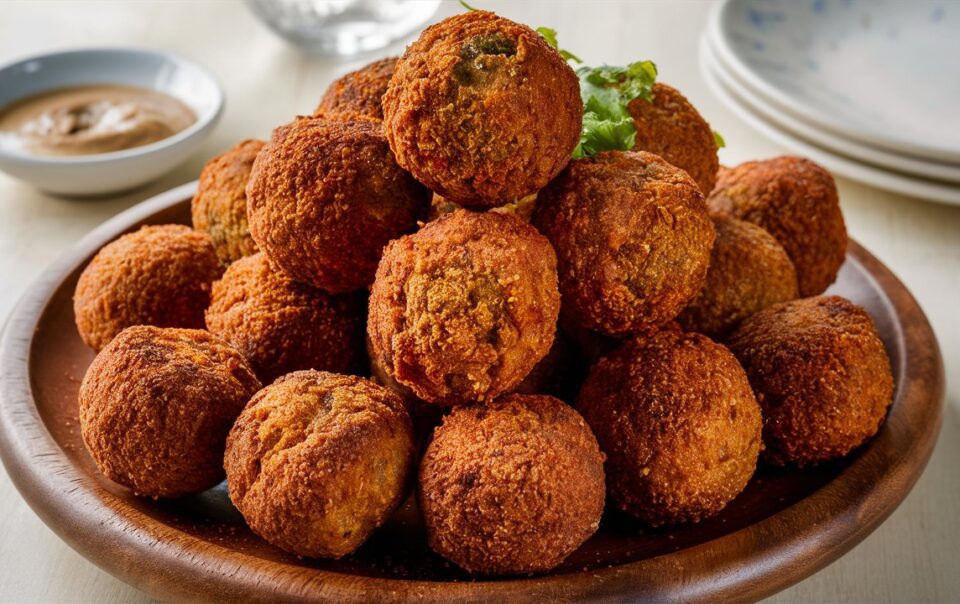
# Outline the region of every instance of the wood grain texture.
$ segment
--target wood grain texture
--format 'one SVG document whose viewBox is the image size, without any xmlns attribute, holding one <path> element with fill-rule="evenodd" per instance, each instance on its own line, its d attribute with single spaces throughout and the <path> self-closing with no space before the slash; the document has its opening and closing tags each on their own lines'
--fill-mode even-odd
<svg viewBox="0 0 960 604">
<path fill-rule="evenodd" d="M 100 245 L 143 223 L 186 222 L 192 185 L 185 185 L 133 208 L 96 229 L 38 280 L 12 314 L 0 350 L 0 453 L 17 487 L 41 518 L 69 544 L 109 572 L 152 594 L 171 599 L 328 599 L 362 601 L 447 600 L 629 598 L 684 600 L 715 598 L 750 600 L 774 593 L 817 571 L 850 549 L 881 523 L 907 495 L 931 454 L 940 425 L 943 373 L 938 347 L 922 311 L 900 282 L 867 252 L 853 242 L 834 292 L 865 306 L 876 321 L 891 357 L 897 388 L 890 415 L 880 434 L 848 459 L 802 472 L 762 469 L 744 492 L 718 517 L 697 525 L 652 531 L 609 511 L 599 532 L 558 569 L 547 576 L 474 581 L 428 551 L 413 501 L 408 503 L 356 554 L 340 561 L 301 560 L 273 548 L 250 533 L 228 501 L 223 485 L 200 495 L 170 502 L 141 501 L 99 475 L 83 446 L 76 421 L 76 391 L 93 354 L 82 345 L 74 328 L 70 299 L 78 273 Z"/>
</svg>

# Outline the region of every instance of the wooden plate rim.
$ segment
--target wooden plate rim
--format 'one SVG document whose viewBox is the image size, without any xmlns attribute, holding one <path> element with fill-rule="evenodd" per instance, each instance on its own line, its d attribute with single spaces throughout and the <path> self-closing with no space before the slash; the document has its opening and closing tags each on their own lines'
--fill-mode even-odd
<svg viewBox="0 0 960 604">
<path fill-rule="evenodd" d="M 104 489 L 75 469 L 43 424 L 32 396 L 28 361 L 33 334 L 50 297 L 62 281 L 108 239 L 193 195 L 195 181 L 170 190 L 122 212 L 93 230 L 38 278 L 11 313 L 0 347 L 0 455 L 14 484 L 39 517 L 70 546 L 111 574 L 152 594 L 165 597 L 218 600 L 226 598 L 353 601 L 446 600 L 477 601 L 506 598 L 527 600 L 614 597 L 679 600 L 716 599 L 754 600 L 770 595 L 813 574 L 851 549 L 890 515 L 916 482 L 932 452 L 940 428 L 944 382 L 942 361 L 936 339 L 920 306 L 897 278 L 864 248 L 851 241 L 847 260 L 860 264 L 883 292 L 899 321 L 895 326 L 903 353 L 895 403 L 886 426 L 876 440 L 908 436 L 908 444 L 892 462 L 874 441 L 837 479 L 783 511 L 732 534 L 670 554 L 600 570 L 530 578 L 472 582 L 430 582 L 356 576 L 277 563 L 205 541 L 158 522 L 121 501 L 112 506 L 103 505 Z M 890 469 L 878 475 L 878 466 Z"/>
</svg>

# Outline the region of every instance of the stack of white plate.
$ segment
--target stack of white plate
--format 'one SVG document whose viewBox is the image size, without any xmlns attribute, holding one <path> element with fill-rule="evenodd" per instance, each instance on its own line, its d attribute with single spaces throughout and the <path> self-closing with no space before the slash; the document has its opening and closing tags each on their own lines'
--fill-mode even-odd
<svg viewBox="0 0 960 604">
<path fill-rule="evenodd" d="M 819 163 L 838 174 L 880 188 L 915 197 L 960 205 L 960 1 L 760 0 L 728 0 L 716 6 L 701 44 L 701 63 L 709 85 L 726 104 L 752 126 L 782 146 Z"/>
</svg>

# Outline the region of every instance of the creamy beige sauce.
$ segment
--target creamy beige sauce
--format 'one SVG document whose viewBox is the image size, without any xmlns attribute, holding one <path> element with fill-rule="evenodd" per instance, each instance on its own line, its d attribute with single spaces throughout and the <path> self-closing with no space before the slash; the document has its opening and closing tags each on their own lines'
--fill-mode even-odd
<svg viewBox="0 0 960 604">
<path fill-rule="evenodd" d="M 89 85 L 52 90 L 19 100 L 0 110 L 0 145 L 39 155 L 88 155 L 122 150 L 149 144 L 164 139 L 185 129 L 196 122 L 196 116 L 182 101 L 164 93 L 139 87 L 116 85 Z"/>
</svg>

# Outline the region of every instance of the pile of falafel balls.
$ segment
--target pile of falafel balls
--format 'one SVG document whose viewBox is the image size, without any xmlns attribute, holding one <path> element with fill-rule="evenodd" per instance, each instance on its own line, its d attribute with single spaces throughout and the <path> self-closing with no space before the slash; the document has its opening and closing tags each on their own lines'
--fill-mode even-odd
<svg viewBox="0 0 960 604">
<path fill-rule="evenodd" d="M 431 548 L 469 572 L 486 575 L 543 572 L 558 565 L 596 531 L 606 507 L 654 526 L 697 521 L 718 513 L 747 486 L 759 463 L 800 468 L 846 455 L 878 431 L 894 393 L 890 362 L 867 312 L 841 297 L 823 295 L 844 260 L 847 239 L 833 178 L 804 158 L 783 157 L 721 169 L 711 128 L 678 91 L 661 83 L 628 106 L 637 131 L 634 148 L 570 159 L 579 140 L 584 109 L 576 72 L 540 33 L 488 12 L 470 11 L 428 27 L 400 58 L 378 61 L 333 83 L 314 114 L 276 128 L 269 142 L 247 140 L 206 164 L 192 205 L 193 225 L 146 226 L 105 246 L 82 272 L 75 293 L 76 322 L 83 341 L 98 352 L 82 383 L 79 399 L 83 439 L 103 475 L 144 497 L 175 497 L 204 490 L 227 478 L 230 497 L 253 531 L 281 549 L 306 557 L 340 557 L 354 552 L 414 488 Z"/>
</svg>

